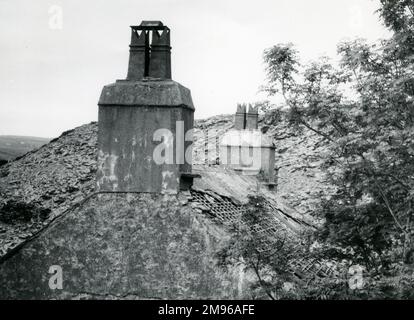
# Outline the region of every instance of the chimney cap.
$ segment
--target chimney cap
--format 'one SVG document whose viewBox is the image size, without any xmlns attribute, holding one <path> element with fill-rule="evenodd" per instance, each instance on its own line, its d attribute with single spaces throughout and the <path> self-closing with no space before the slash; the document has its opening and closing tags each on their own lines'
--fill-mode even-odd
<svg viewBox="0 0 414 320">
<path fill-rule="evenodd" d="M 163 23 L 161 21 L 151 20 L 143 20 L 140 25 L 143 26 L 163 26 Z"/>
<path fill-rule="evenodd" d="M 161 22 L 162 21 L 152 20 L 143 20 L 140 25 L 136 26 L 132 26 L 130 27 L 134 30 L 168 30 L 170 29 Z"/>
</svg>

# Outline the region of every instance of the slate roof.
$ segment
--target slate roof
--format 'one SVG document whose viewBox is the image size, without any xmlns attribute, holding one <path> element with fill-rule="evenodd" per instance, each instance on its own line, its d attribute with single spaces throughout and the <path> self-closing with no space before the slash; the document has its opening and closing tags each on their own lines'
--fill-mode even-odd
<svg viewBox="0 0 414 320">
<path fill-rule="evenodd" d="M 0 167 L 0 216 L 4 216 L 14 203 L 26 205 L 29 210 L 47 210 L 49 214 L 46 219 L 39 215 L 34 215 L 10 222 L 0 221 L 0 257 L 27 241 L 50 224 L 55 218 L 81 204 L 83 200 L 94 193 L 96 162 L 96 143 L 97 123 L 91 123 L 66 132 L 46 145 L 10 163 Z M 196 121 L 194 151 L 194 160 L 193 172 L 201 175 L 201 179 L 196 179 L 190 197 L 195 209 L 203 212 L 218 223 L 232 222 L 237 220 L 248 200 L 248 195 L 259 192 L 265 197 L 268 214 L 259 227 L 257 234 L 276 235 L 281 232 L 289 234 L 298 234 L 305 228 L 311 227 L 314 223 L 312 219 L 287 205 L 284 196 L 278 192 L 270 191 L 253 176 L 245 176 L 228 169 L 215 165 L 214 152 L 208 153 L 214 157 L 204 161 L 199 156 L 203 153 L 205 148 L 216 148 L 217 137 L 233 128 L 233 116 L 219 116 L 208 119 Z M 213 125 L 216 133 L 206 137 L 201 135 Z"/>
</svg>

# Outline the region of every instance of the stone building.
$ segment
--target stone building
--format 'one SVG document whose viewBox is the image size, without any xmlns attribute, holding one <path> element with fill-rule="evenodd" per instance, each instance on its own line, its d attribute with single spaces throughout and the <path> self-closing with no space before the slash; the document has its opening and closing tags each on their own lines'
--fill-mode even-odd
<svg viewBox="0 0 414 320">
<path fill-rule="evenodd" d="M 266 198 L 266 218 L 256 226 L 256 235 L 266 240 L 261 251 L 272 247 L 271 235 L 287 234 L 295 238 L 310 222 L 284 204 L 279 197 L 264 184 L 260 175 L 241 175 L 234 167 L 194 165 L 181 153 L 174 153 L 172 163 L 158 163 L 152 156 L 162 142 L 164 146 L 182 144 L 186 150 L 191 147 L 191 137 L 184 134 L 193 127 L 193 106 L 189 90 L 171 80 L 169 29 L 159 21 L 144 21 L 138 26 L 133 26 L 127 79 L 104 87 L 99 102 L 99 123 L 81 127 L 65 133 L 40 149 L 8 165 L 7 182 L 18 186 L 29 185 L 30 193 L 25 198 L 36 198 L 41 209 L 50 214 L 45 218 L 33 217 L 19 229 L 20 235 L 27 232 L 0 257 L 0 299 L 220 299 L 253 298 L 249 290 L 249 276 L 239 267 L 224 269 L 218 265 L 217 253 L 226 246 L 231 236 L 227 225 L 238 221 L 248 202 L 248 196 L 259 193 Z M 256 140 L 257 110 L 251 109 L 246 113 L 241 106 L 236 115 L 236 132 L 227 135 L 228 147 L 234 136 L 255 143 L 268 162 L 260 164 L 270 182 L 273 164 L 270 159 L 272 150 L 270 141 Z M 16 182 L 22 170 L 30 170 L 37 165 L 49 178 L 49 191 L 38 188 L 44 182 L 34 177 Z M 159 129 L 167 131 L 172 135 L 153 141 Z M 64 174 L 63 182 L 55 177 L 57 169 Z"/>
</svg>

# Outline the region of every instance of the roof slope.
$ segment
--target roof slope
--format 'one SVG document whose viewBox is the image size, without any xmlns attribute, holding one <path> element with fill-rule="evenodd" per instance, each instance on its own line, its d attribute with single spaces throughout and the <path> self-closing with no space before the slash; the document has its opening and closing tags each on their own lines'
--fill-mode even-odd
<svg viewBox="0 0 414 320">
<path fill-rule="evenodd" d="M 0 257 L 48 225 L 53 219 L 80 202 L 94 191 L 96 166 L 97 123 L 90 123 L 66 132 L 46 145 L 37 150 L 30 152 L 19 159 L 0 167 Z M 277 148 L 276 163 L 280 163 L 278 193 L 261 190 L 280 217 L 289 217 L 289 224 L 297 229 L 296 219 L 309 223 L 309 219 L 303 214 L 312 208 L 312 195 L 320 196 L 322 182 L 317 155 L 323 150 L 323 146 L 314 136 L 306 134 L 300 135 L 294 132 L 284 120 L 277 125 L 270 125 L 262 118 L 259 126 L 275 139 Z M 233 115 L 224 115 L 196 121 L 195 125 L 193 155 L 194 163 L 204 165 L 194 166 L 194 171 L 202 174 L 203 179 L 196 179 L 194 190 L 211 192 L 229 198 L 237 204 L 246 203 L 248 194 L 257 190 L 258 182 L 254 177 L 242 176 L 214 165 L 216 145 L 222 133 L 227 131 L 233 127 Z M 206 148 L 211 151 L 207 163 L 203 158 Z M 209 130 L 209 135 L 202 134 Z"/>
<path fill-rule="evenodd" d="M 96 168 L 96 148 L 97 126 L 95 122 L 63 133 L 60 137 L 43 146 L 37 150 L 30 152 L 18 159 L 0 167 L 0 256 L 8 251 L 41 229 L 57 216 L 83 199 L 94 190 L 94 180 Z M 29 214 L 37 211 L 49 213 L 45 219 L 35 214 Z"/>
<path fill-rule="evenodd" d="M 276 125 L 266 125 L 266 119 L 262 119 L 260 127 L 275 139 L 280 178 L 277 192 L 268 190 L 255 176 L 243 175 L 217 165 L 215 150 L 222 134 L 233 127 L 233 116 L 219 116 L 195 122 L 194 171 L 202 176 L 195 181 L 190 194 L 180 193 L 175 199 L 163 200 L 160 195 L 102 195 L 94 194 L 96 164 L 96 148 L 97 124 L 93 123 L 70 130 L 48 144 L 0 168 L 0 266 L 6 266 L 3 288 L 13 288 L 7 281 L 17 281 L 10 272 L 19 268 L 43 268 L 66 254 L 76 267 L 77 263 L 88 264 L 95 251 L 100 254 L 95 259 L 93 272 L 103 275 L 119 271 L 118 284 L 90 292 L 79 292 L 75 274 L 81 271 L 69 267 L 74 290 L 65 293 L 71 298 L 94 297 L 149 297 L 155 294 L 142 287 L 140 296 L 123 286 L 121 278 L 131 271 L 132 265 L 122 260 L 120 266 L 114 259 L 105 264 L 117 270 L 103 268 L 100 260 L 108 254 L 111 259 L 131 256 L 141 261 L 141 251 L 157 239 L 158 234 L 167 234 L 171 236 L 185 224 L 192 235 L 177 247 L 189 248 L 190 256 L 180 256 L 181 260 L 191 264 L 194 254 L 204 256 L 202 264 L 199 260 L 195 278 L 205 277 L 207 283 L 218 284 L 218 277 L 225 282 L 238 283 L 237 275 L 225 275 L 216 269 L 208 269 L 214 259 L 214 251 L 220 246 L 214 246 L 207 250 L 212 243 L 218 243 L 228 235 L 223 225 L 237 221 L 246 208 L 249 195 L 260 194 L 266 199 L 267 215 L 256 227 L 257 236 L 265 239 L 262 250 L 268 250 L 272 245 L 271 239 L 283 233 L 294 236 L 313 224 L 313 220 L 305 213 L 312 208 L 312 193 L 322 192 L 319 184 L 322 180 L 317 154 L 324 150 L 322 142 L 312 135 L 296 133 L 283 121 Z M 129 241 L 129 247 L 123 247 L 117 236 L 132 239 L 131 235 L 142 231 L 139 226 L 146 225 L 151 229 L 153 214 L 162 219 L 168 216 L 172 207 L 184 220 L 176 221 L 165 230 L 152 229 L 152 233 L 143 233 L 142 238 Z M 200 291 L 191 282 L 182 297 L 194 297 L 195 292 L 205 292 L 204 297 L 236 297 L 240 292 L 240 288 L 228 287 L 227 291 L 213 295 L 207 285 Z M 142 268 L 158 268 L 165 263 L 160 261 Z M 169 238 L 157 244 L 167 250 L 165 245 L 173 240 Z M 107 253 L 105 248 L 98 248 L 99 243 L 113 246 Z M 118 226 L 119 232 L 110 232 L 107 224 L 112 222 L 111 228 Z M 36 293 L 31 291 L 29 298 L 44 293 L 43 289 Z M 181 281 L 179 273 L 173 273 L 174 281 Z M 169 268 L 176 269 L 180 259 L 175 261 Z M 203 159 L 206 149 L 211 151 L 207 160 Z M 8 291 L 2 294 L 8 297 L 16 293 Z M 139 252 L 129 248 L 142 246 Z M 153 248 L 158 257 L 164 254 Z M 161 295 L 165 297 L 172 296 L 172 292 Z M 147 278 L 153 285 L 156 279 Z M 132 215 L 138 220 L 128 221 Z M 25 285 L 31 285 L 28 279 Z M 102 241 L 102 236 L 109 238 Z M 149 275 L 144 271 L 139 274 Z M 86 276 L 79 278 L 86 281 Z"/>
</svg>

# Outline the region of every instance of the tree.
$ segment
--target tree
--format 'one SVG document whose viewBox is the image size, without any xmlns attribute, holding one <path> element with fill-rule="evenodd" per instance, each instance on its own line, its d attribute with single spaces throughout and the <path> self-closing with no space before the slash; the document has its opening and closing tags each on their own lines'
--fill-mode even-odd
<svg viewBox="0 0 414 320">
<path fill-rule="evenodd" d="M 265 51 L 264 55 L 268 79 L 265 89 L 270 95 L 281 95 L 289 109 L 291 122 L 316 133 L 328 142 L 331 153 L 325 160 L 325 167 L 328 178 L 337 188 L 337 193 L 321 199 L 319 214 L 326 220 L 319 235 L 320 239 L 331 246 L 329 252 L 337 257 L 346 258 L 365 265 L 368 270 L 389 270 L 397 263 L 403 263 L 413 247 L 414 169 L 414 29 L 413 2 L 406 0 L 382 0 L 379 13 L 386 26 L 393 31 L 393 36 L 372 45 L 361 39 L 340 43 L 337 50 L 342 62 L 336 67 L 325 56 L 307 65 L 302 65 L 292 44 L 279 44 Z"/>
</svg>

